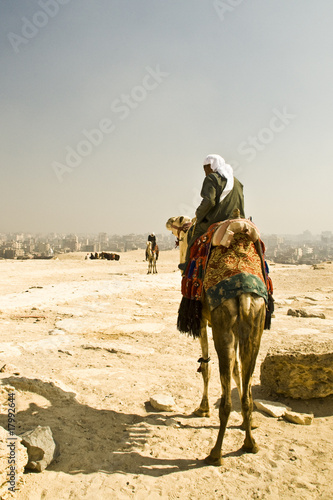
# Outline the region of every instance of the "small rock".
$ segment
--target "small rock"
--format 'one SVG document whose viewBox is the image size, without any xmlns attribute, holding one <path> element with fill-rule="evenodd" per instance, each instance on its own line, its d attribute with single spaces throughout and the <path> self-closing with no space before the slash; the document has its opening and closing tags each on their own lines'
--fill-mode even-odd
<svg viewBox="0 0 333 500">
<path fill-rule="evenodd" d="M 149 420 L 149 424 L 150 423 L 154 425 L 159 426 L 165 425 L 165 421 L 164 418 L 157 417 L 159 418 L 154 418 Z"/>
<path fill-rule="evenodd" d="M 65 332 L 63 330 L 55 328 L 56 329 L 53 329 L 48 332 L 50 336 L 51 335 L 65 335 Z"/>
<path fill-rule="evenodd" d="M 19 375 L 19 372 L 15 366 L 9 363 L 5 363 L 0 369 L 0 372 L 3 373 L 12 373 L 16 375 Z"/>
<path fill-rule="evenodd" d="M 150 403 L 153 407 L 154 408 L 161 411 L 173 411 L 175 406 L 175 402 L 173 398 L 172 397 L 167 395 L 158 394 L 153 396 L 150 399 Z"/>
<path fill-rule="evenodd" d="M 180 427 L 179 421 L 178 423 L 174 418 L 168 418 L 168 419 L 164 421 L 164 425 L 170 427 Z"/>
<path fill-rule="evenodd" d="M 102 350 L 102 347 L 88 344 L 84 345 L 81 345 L 81 348 L 89 350 L 89 349 L 94 350 Z"/>
<path fill-rule="evenodd" d="M 28 463 L 26 466 L 27 469 L 35 470 L 41 472 L 50 464 L 55 456 L 56 445 L 53 439 L 53 436 L 50 427 L 43 427 L 39 426 L 31 431 L 24 433 L 21 437 L 22 444 L 27 448 L 29 459 Z"/>
<path fill-rule="evenodd" d="M 286 420 L 293 423 L 303 425 L 311 425 L 315 416 L 312 414 L 299 413 L 287 410 L 284 415 L 283 415 Z"/>
<path fill-rule="evenodd" d="M 261 410 L 273 417 L 277 418 L 281 417 L 285 415 L 286 411 L 290 411 L 292 409 L 281 403 L 263 400 L 254 400 L 254 403 L 257 409 Z"/>
<path fill-rule="evenodd" d="M 74 355 L 69 351 L 67 350 L 58 349 L 58 352 L 69 355 L 70 356 Z"/>
<path fill-rule="evenodd" d="M 289 309 L 287 313 L 287 315 L 297 317 L 311 318 L 315 318 L 326 319 L 324 313 L 308 313 L 303 309 Z"/>
<path fill-rule="evenodd" d="M 302 312 L 306 312 L 304 310 L 290 309 L 289 310 L 288 308 L 287 315 L 295 317 L 299 317 L 300 316 Z"/>
</svg>

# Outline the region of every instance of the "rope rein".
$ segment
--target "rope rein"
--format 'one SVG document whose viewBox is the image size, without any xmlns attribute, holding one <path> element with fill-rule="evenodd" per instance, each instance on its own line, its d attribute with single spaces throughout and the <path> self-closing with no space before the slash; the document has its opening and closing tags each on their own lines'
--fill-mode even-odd
<svg viewBox="0 0 333 500">
<path fill-rule="evenodd" d="M 172 224 L 169 226 L 177 231 L 176 243 L 175 246 L 177 247 L 179 246 L 179 242 L 182 241 L 182 238 L 180 238 L 180 233 L 183 232 L 186 234 L 189 229 L 192 225 L 192 221 L 190 222 L 184 223 L 183 225 L 179 226 Z"/>
</svg>

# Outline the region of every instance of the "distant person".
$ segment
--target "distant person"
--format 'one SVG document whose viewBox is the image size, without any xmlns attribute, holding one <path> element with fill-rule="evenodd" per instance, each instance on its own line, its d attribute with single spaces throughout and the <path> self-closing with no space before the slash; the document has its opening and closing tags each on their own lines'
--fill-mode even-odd
<svg viewBox="0 0 333 500">
<path fill-rule="evenodd" d="M 180 265 L 181 270 L 185 270 L 190 254 L 190 249 L 196 239 L 203 235 L 213 223 L 222 221 L 231 218 L 234 210 L 239 209 L 241 218 L 245 218 L 244 205 L 243 186 L 233 174 L 233 170 L 231 166 L 227 164 L 221 156 L 215 154 L 211 154 L 206 157 L 203 163 L 203 167 L 205 172 L 205 178 L 202 187 L 201 194 L 202 200 L 195 213 L 195 223 L 190 230 L 185 264 Z"/>
<path fill-rule="evenodd" d="M 159 250 L 156 241 L 156 236 L 154 232 L 152 232 L 152 233 L 148 235 L 147 241 L 151 241 L 152 243 L 152 251 L 156 253 L 156 260 L 158 260 L 159 252 Z M 148 254 L 146 249 L 146 262 L 148 259 Z"/>
<path fill-rule="evenodd" d="M 148 237 L 148 241 L 151 241 L 152 243 L 152 249 L 154 252 L 154 250 L 156 246 L 156 237 L 154 232 L 152 232 Z"/>
</svg>

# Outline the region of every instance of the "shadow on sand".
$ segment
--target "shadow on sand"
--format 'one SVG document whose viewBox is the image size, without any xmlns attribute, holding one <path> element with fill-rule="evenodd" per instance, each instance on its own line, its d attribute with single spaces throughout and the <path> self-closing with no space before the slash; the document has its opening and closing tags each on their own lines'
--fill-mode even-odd
<svg viewBox="0 0 333 500">
<path fill-rule="evenodd" d="M 34 392 L 46 398 L 50 404 L 47 408 L 31 403 L 27 409 L 16 413 L 16 431 L 18 435 L 28 430 L 34 429 L 37 425 L 50 427 L 59 452 L 58 457 L 49 465 L 48 470 L 72 474 L 83 473 L 88 474 L 96 472 L 112 473 L 116 472 L 138 474 L 144 474 L 156 477 L 180 471 L 190 470 L 206 466 L 203 461 L 194 459 L 165 459 L 152 456 L 153 450 L 146 449 L 144 456 L 135 449 L 138 445 L 142 447 L 152 433 L 153 426 L 159 425 L 150 417 L 144 417 L 134 414 L 129 414 L 111 410 L 97 409 L 78 402 L 74 393 L 65 391 L 51 383 L 37 379 L 33 380 L 17 377 L 2 378 L 2 384 L 14 387 L 18 390 Z M 0 415 L 0 425 L 7 429 L 7 415 Z M 30 383 L 27 389 L 27 379 Z"/>
</svg>

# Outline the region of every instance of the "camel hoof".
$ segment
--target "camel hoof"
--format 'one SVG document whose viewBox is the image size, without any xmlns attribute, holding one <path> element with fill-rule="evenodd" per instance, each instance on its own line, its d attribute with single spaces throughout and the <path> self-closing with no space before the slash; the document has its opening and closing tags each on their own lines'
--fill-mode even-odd
<svg viewBox="0 0 333 500">
<path fill-rule="evenodd" d="M 210 455 L 204 459 L 205 464 L 216 466 L 221 466 L 222 464 L 222 457 L 216 458 L 215 458 Z"/>
<path fill-rule="evenodd" d="M 255 442 L 253 446 L 246 446 L 245 443 L 242 447 L 242 450 L 248 453 L 252 453 L 255 454 L 259 452 L 259 447 Z"/>
<path fill-rule="evenodd" d="M 201 408 L 197 408 L 193 413 L 194 416 L 201 417 L 205 417 L 209 418 L 210 416 L 210 411 L 208 410 L 202 410 Z"/>
</svg>

